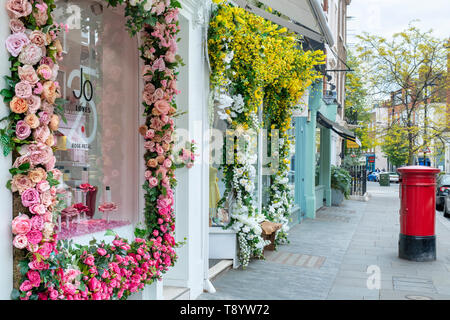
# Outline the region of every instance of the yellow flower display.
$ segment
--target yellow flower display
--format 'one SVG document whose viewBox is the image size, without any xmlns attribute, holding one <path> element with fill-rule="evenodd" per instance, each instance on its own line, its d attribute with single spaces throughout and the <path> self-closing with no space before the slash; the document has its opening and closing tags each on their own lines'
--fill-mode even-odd
<svg viewBox="0 0 450 320">
<path fill-rule="evenodd" d="M 228 93 L 229 103 L 219 94 L 217 100 L 226 101 L 221 104 L 221 117 L 228 120 L 230 130 L 235 130 L 237 126 L 247 129 L 261 129 L 262 122 L 268 129 L 269 140 L 278 137 L 282 142 L 278 149 L 279 160 L 277 171 L 272 173 L 269 205 L 263 209 L 266 219 L 287 225 L 286 216 L 290 214 L 291 196 L 285 179 L 289 171 L 291 140 L 290 133 L 292 113 L 308 86 L 322 76 L 316 71 L 315 66 L 324 63 L 323 51 L 304 51 L 299 40 L 299 36 L 294 33 L 244 9 L 227 4 L 224 0 L 213 0 L 217 5 L 217 9 L 213 11 L 208 32 L 208 49 L 212 72 L 210 81 L 212 92 Z M 259 214 L 253 204 L 253 195 L 236 182 L 236 171 L 245 170 L 245 166 L 236 163 L 222 165 L 226 189 L 222 203 L 230 193 L 241 201 L 240 205 L 248 206 L 246 210 L 242 210 L 249 217 L 254 217 Z M 238 231 L 241 251 L 246 251 L 246 257 L 241 257 L 241 262 L 246 265 L 249 255 L 258 256 L 262 254 L 260 235 L 244 226 Z M 286 228 L 283 228 L 278 234 L 280 242 L 287 237 Z M 243 100 L 243 106 L 237 109 L 235 105 L 238 98 Z M 230 226 L 242 220 L 232 216 Z M 263 121 L 257 117 L 262 107 L 263 113 Z M 272 134 L 271 130 L 278 130 L 279 134 Z M 245 250 L 242 246 L 246 238 Z M 247 236 L 240 234 L 247 232 Z"/>
</svg>

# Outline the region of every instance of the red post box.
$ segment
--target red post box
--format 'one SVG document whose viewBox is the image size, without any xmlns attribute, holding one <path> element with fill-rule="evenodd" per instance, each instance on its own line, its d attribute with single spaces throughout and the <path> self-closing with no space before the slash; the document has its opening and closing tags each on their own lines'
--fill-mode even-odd
<svg viewBox="0 0 450 320">
<path fill-rule="evenodd" d="M 425 166 L 408 166 L 397 169 L 401 177 L 401 182 L 399 191 L 401 200 L 400 217 L 399 258 L 415 261 L 431 261 L 436 260 L 435 212 L 436 182 L 436 176 L 441 170 Z"/>
</svg>

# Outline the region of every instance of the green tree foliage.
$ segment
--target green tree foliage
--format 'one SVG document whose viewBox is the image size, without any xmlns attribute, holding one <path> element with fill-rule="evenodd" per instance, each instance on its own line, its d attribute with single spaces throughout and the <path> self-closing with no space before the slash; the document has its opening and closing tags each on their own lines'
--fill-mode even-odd
<svg viewBox="0 0 450 320">
<path fill-rule="evenodd" d="M 383 137 L 383 141 L 381 145 L 383 151 L 389 158 L 390 163 L 391 163 L 397 167 L 401 166 L 407 163 L 409 158 L 409 151 L 408 146 L 407 133 L 403 128 L 398 125 L 393 125 L 386 131 Z"/>
<path fill-rule="evenodd" d="M 364 61 L 364 74 L 369 84 L 370 94 L 374 97 L 384 101 L 391 100 L 391 93 L 399 92 L 390 104 L 389 112 L 400 111 L 398 117 L 394 117 L 386 129 L 385 136 L 396 136 L 401 131 L 401 136 L 407 141 L 408 157 L 407 163 L 412 164 L 415 156 L 426 146 L 438 139 L 442 139 L 447 127 L 445 117 L 435 117 L 429 109 L 430 101 L 438 103 L 445 98 L 445 90 L 448 86 L 447 69 L 447 56 L 446 41 L 434 37 L 431 30 L 424 33 L 411 23 L 405 31 L 394 34 L 390 40 L 382 37 L 365 33 L 359 37 L 360 43 L 357 48 L 358 58 Z M 397 106 L 397 110 L 393 110 L 393 106 Z M 383 143 L 389 145 L 390 141 Z"/>
</svg>

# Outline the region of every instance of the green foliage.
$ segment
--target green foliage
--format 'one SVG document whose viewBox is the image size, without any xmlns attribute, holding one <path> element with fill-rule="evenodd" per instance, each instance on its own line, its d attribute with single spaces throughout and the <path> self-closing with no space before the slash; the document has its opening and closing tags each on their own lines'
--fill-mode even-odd
<svg viewBox="0 0 450 320">
<path fill-rule="evenodd" d="M 346 198 L 348 197 L 350 193 L 351 181 L 352 179 L 348 171 L 342 167 L 332 166 L 331 169 L 331 188 L 339 190 L 343 192 Z"/>
<path fill-rule="evenodd" d="M 408 142 L 407 131 L 403 128 L 397 125 L 394 125 L 387 131 L 381 144 L 382 150 L 389 158 L 390 163 L 398 167 L 407 163 L 409 159 L 409 147 Z"/>
</svg>

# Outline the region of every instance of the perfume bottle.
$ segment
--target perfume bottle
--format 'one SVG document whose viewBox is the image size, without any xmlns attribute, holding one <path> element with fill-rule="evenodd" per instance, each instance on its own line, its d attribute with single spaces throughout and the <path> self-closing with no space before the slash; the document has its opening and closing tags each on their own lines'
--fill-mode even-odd
<svg viewBox="0 0 450 320">
<path fill-rule="evenodd" d="M 106 186 L 105 195 L 105 202 L 111 202 L 111 191 L 110 186 Z"/>
<path fill-rule="evenodd" d="M 87 167 L 83 167 L 82 176 L 82 183 L 84 184 L 88 183 L 89 179 L 89 173 L 87 169 Z"/>
<path fill-rule="evenodd" d="M 70 180 L 70 170 L 64 170 L 63 179 L 64 183 L 65 182 Z"/>
</svg>

